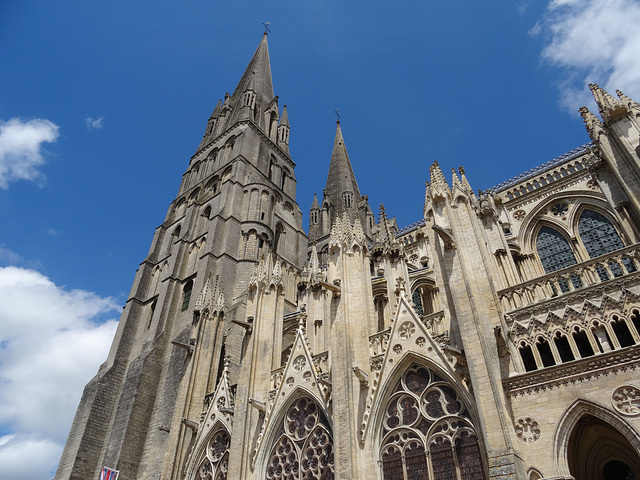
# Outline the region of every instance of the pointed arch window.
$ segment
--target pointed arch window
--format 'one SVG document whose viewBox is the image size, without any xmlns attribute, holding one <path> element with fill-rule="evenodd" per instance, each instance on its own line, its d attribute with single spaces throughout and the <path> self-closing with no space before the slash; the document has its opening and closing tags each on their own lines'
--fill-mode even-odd
<svg viewBox="0 0 640 480">
<path fill-rule="evenodd" d="M 622 248 L 624 245 L 614 226 L 606 217 L 598 212 L 591 210 L 584 210 L 578 222 L 578 230 L 582 241 L 591 259 Z M 616 277 L 623 275 L 620 265 L 612 261 L 609 265 L 612 274 Z M 604 267 L 598 265 L 597 269 L 599 277 L 603 281 L 608 280 L 608 275 Z M 624 258 L 623 263 L 628 272 L 636 271 L 633 264 L 628 258 Z"/>
<path fill-rule="evenodd" d="M 543 226 L 538 234 L 536 245 L 539 258 L 546 273 L 549 273 L 569 267 L 576 264 L 576 259 L 567 239 L 559 231 L 547 226 Z M 575 289 L 583 286 L 580 280 L 576 275 L 572 275 L 571 279 Z M 560 287 L 563 292 L 567 292 L 570 290 L 566 280 L 562 279 L 559 282 Z"/>
<path fill-rule="evenodd" d="M 342 194 L 342 196 L 344 204 L 344 208 L 351 208 L 352 204 L 353 197 L 353 193 L 349 191 L 348 191 Z"/>
<path fill-rule="evenodd" d="M 185 311 L 188 309 L 192 292 L 193 288 L 193 280 L 189 280 L 185 285 L 183 289 L 183 299 L 181 311 Z"/>
<path fill-rule="evenodd" d="M 334 479 L 334 469 L 333 441 L 330 427 L 324 415 L 313 400 L 304 397 L 297 400 L 288 410 L 279 431 L 279 435 L 271 451 L 266 471 L 266 480 L 286 480 L 303 479 L 307 480 Z"/>
<path fill-rule="evenodd" d="M 434 479 L 439 480 L 483 480 L 487 478 L 477 434 L 466 406 L 455 390 L 434 372 L 425 367 L 414 364 L 411 368 L 407 369 L 398 383 L 386 406 L 381 432 L 382 438 L 380 453 L 383 478 L 389 480 Z"/>
<path fill-rule="evenodd" d="M 415 307 L 416 312 L 421 316 L 424 315 L 424 311 L 423 306 L 421 294 L 419 288 L 416 288 L 412 295 L 412 300 Z"/>
<path fill-rule="evenodd" d="M 230 439 L 228 434 L 224 429 L 214 434 L 207 445 L 205 456 L 199 466 L 195 475 L 194 480 L 227 480 L 229 449 Z"/>
</svg>

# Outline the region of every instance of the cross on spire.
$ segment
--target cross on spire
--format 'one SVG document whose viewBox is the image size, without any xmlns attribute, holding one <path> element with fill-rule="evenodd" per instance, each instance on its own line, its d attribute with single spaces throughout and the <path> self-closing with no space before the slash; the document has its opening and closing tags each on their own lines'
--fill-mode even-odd
<svg viewBox="0 0 640 480">
<path fill-rule="evenodd" d="M 264 22 L 262 23 L 265 28 L 265 34 L 271 33 L 271 32 L 268 26 L 271 24 L 268 22 Z"/>
<path fill-rule="evenodd" d="M 340 116 L 339 111 L 337 108 L 335 111 L 337 118 L 337 123 L 340 123 L 341 115 Z"/>
</svg>

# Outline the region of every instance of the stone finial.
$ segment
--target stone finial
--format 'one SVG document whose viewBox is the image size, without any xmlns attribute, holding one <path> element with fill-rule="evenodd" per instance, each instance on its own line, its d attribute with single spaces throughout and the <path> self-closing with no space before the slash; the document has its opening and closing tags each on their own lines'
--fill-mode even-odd
<svg viewBox="0 0 640 480">
<path fill-rule="evenodd" d="M 600 131 L 604 130 L 604 124 L 594 115 L 589 110 L 586 106 L 582 106 L 579 111 L 589 135 L 592 140 L 597 140 L 598 135 Z"/>
<path fill-rule="evenodd" d="M 456 168 L 452 168 L 451 170 L 452 174 L 452 188 L 456 188 L 462 189 L 462 185 L 455 169 Z"/>
<path fill-rule="evenodd" d="M 437 161 L 432 164 L 430 168 L 431 188 L 431 192 L 432 197 L 448 197 L 450 194 L 450 190 L 449 186 L 439 165 Z"/>
<path fill-rule="evenodd" d="M 589 86 L 599 110 L 600 115 L 605 123 L 612 121 L 628 113 L 628 109 L 620 100 L 615 98 L 608 93 L 597 84 L 591 83 Z"/>
</svg>

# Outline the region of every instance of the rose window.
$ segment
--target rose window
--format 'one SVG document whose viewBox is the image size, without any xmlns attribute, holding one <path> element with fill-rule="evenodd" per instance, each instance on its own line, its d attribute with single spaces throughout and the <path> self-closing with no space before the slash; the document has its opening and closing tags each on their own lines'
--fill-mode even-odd
<svg viewBox="0 0 640 480">
<path fill-rule="evenodd" d="M 266 472 L 266 479 L 271 480 L 328 480 L 334 478 L 333 442 L 328 423 L 325 417 L 314 402 L 307 398 L 301 398 L 290 407 L 283 421 L 277 441 L 271 452 Z"/>
<path fill-rule="evenodd" d="M 418 365 L 414 365 L 405 372 L 388 400 L 381 429 L 382 440 L 380 454 L 384 480 L 483 480 L 487 479 L 483 458 L 475 429 L 467 408 L 459 394 L 438 375 L 429 369 Z"/>
</svg>

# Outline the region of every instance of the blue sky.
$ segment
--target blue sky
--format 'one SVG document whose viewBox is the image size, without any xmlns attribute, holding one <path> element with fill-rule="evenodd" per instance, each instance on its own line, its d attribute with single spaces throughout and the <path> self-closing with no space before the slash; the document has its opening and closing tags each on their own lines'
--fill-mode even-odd
<svg viewBox="0 0 640 480">
<path fill-rule="evenodd" d="M 595 112 L 585 85 L 594 81 L 614 93 L 616 87 L 640 101 L 640 3 L 636 0 L 602 0 L 411 2 L 278 0 L 273 2 L 141 1 L 32 0 L 2 2 L 0 12 L 0 268 L 0 316 L 0 478 L 25 479 L 46 478 L 55 467 L 83 386 L 106 356 L 120 308 L 124 305 L 136 269 L 147 253 L 155 227 L 161 224 L 217 100 L 232 92 L 260 40 L 264 22 L 270 22 L 269 44 L 275 93 L 288 108 L 291 127 L 290 150 L 297 167 L 298 201 L 306 216 L 315 192 L 323 192 L 335 131 L 335 109 L 340 109 L 342 129 L 361 192 L 368 195 L 375 213 L 382 202 L 401 227 L 420 218 L 429 165 L 437 160 L 445 172 L 463 165 L 474 188 L 482 190 L 590 141 L 576 110 L 585 103 Z M 42 458 L 37 466 L 20 458 Z"/>
</svg>

